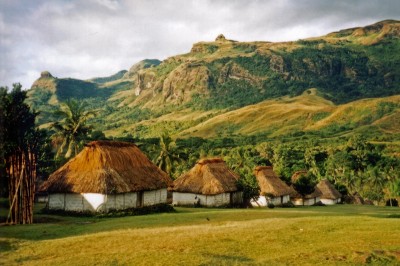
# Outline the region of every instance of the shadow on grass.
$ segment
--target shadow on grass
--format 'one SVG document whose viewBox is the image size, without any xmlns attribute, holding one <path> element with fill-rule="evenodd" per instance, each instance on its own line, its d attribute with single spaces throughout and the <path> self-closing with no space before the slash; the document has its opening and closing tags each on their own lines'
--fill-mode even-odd
<svg viewBox="0 0 400 266">
<path fill-rule="evenodd" d="M 4 241 L 0 241 L 0 253 L 3 252 L 5 252 L 15 250 L 15 249 L 11 242 L 6 240 L 2 240 Z"/>
<path fill-rule="evenodd" d="M 220 225 L 229 222 L 234 222 L 247 221 L 261 219 L 291 219 L 317 217 L 348 217 L 361 216 L 379 218 L 400 218 L 400 208 L 390 207 L 364 206 L 350 205 L 335 205 L 337 206 L 282 208 L 269 209 L 265 208 L 241 209 L 186 208 L 175 208 L 177 213 L 165 213 L 151 214 L 139 216 L 113 217 L 107 217 L 103 218 L 95 217 L 87 217 L 65 216 L 35 213 L 34 219 L 36 224 L 28 225 L 0 226 L 0 240 L 14 239 L 31 240 L 37 241 L 51 239 L 56 239 L 86 234 L 91 234 L 117 230 L 182 226 L 209 224 Z"/>
</svg>

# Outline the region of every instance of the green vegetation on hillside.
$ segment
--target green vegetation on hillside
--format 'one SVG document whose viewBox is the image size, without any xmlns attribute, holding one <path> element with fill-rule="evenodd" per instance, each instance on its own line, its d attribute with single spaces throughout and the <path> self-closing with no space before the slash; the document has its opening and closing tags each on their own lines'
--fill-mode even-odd
<svg viewBox="0 0 400 266">
<path fill-rule="evenodd" d="M 105 83 L 110 82 L 121 79 L 128 71 L 126 70 L 121 70 L 115 74 L 108 77 L 103 77 L 95 78 L 91 79 L 92 82 L 99 83 Z"/>
</svg>

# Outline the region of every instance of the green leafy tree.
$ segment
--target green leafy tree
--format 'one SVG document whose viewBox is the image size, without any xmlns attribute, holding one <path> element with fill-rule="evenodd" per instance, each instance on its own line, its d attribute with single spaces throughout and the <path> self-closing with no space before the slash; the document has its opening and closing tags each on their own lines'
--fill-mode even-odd
<svg viewBox="0 0 400 266">
<path fill-rule="evenodd" d="M 294 145 L 282 144 L 277 146 L 274 150 L 274 154 L 272 160 L 273 167 L 277 174 L 281 177 L 286 181 L 289 181 L 291 177 L 294 172 L 300 170 L 305 169 L 304 154 L 304 147 L 298 145 Z"/>
<path fill-rule="evenodd" d="M 77 154 L 79 150 L 79 146 L 86 137 L 87 139 L 92 127 L 86 125 L 87 120 L 95 115 L 95 111 L 86 110 L 85 102 L 72 99 L 60 104 L 60 109 L 54 113 L 60 118 L 60 120 L 52 124 L 52 129 L 56 132 L 53 136 L 53 141 L 58 142 L 58 150 L 56 156 L 57 158 L 63 155 L 66 159 Z"/>
<path fill-rule="evenodd" d="M 21 223 L 24 224 L 33 222 L 33 209 L 38 156 L 41 144 L 41 137 L 40 133 L 35 127 L 35 120 L 37 113 L 31 111 L 29 106 L 25 103 L 26 95 L 26 91 L 23 92 L 21 84 L 13 84 L 13 89 L 9 93 L 7 87 L 0 88 L 1 123 L 0 127 L 1 137 L 1 153 L 2 165 L 4 169 L 1 174 L 6 176 L 8 187 L 8 192 L 10 208 L 6 223 L 15 224 Z"/>
<path fill-rule="evenodd" d="M 309 172 L 310 172 L 320 180 L 324 178 L 325 177 L 326 169 L 326 162 L 328 157 L 328 153 L 325 148 L 324 148 L 320 146 L 313 146 L 315 147 L 308 148 L 306 149 L 304 154 L 305 162 L 306 165 Z"/>
<path fill-rule="evenodd" d="M 303 198 L 307 195 L 312 193 L 315 191 L 316 179 L 309 171 L 307 174 L 305 174 L 301 175 L 298 179 L 293 182 L 293 185 L 295 189 Z"/>
<path fill-rule="evenodd" d="M 8 186 L 5 167 L 5 131 L 6 129 L 5 125 L 6 113 L 5 113 L 7 101 L 7 88 L 0 88 L 0 197 L 4 197 L 8 196 Z"/>
<path fill-rule="evenodd" d="M 260 190 L 259 185 L 253 172 L 254 168 L 258 165 L 261 159 L 257 151 L 251 148 L 247 147 L 245 148 L 241 147 L 233 150 L 224 157 L 229 167 L 233 169 L 236 173 L 240 175 L 240 180 L 239 178 L 238 185 L 239 189 L 243 191 L 243 196 L 245 203 L 249 204 L 250 200 L 253 199 L 257 200 L 258 196 L 259 198 Z"/>
</svg>

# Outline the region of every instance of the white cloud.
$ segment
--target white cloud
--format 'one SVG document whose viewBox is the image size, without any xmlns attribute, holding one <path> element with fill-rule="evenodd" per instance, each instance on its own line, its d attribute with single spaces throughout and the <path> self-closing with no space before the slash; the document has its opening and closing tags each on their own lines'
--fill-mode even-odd
<svg viewBox="0 0 400 266">
<path fill-rule="evenodd" d="M 123 69 L 127 69 L 133 64 L 145 58 L 155 58 L 162 59 L 177 54 L 188 52 L 194 42 L 212 40 L 221 32 L 228 38 L 244 41 L 264 40 L 275 41 L 283 41 L 322 35 L 348 27 L 361 26 L 385 19 L 400 19 L 400 2 L 396 0 L 355 0 L 351 1 L 339 0 L 284 0 L 278 1 L 262 0 L 165 0 L 161 1 L 153 0 L 93 0 L 83 1 L 71 0 L 37 1 L 23 0 L 2 0 L 0 5 L 0 85 L 10 86 L 14 82 L 20 82 L 28 89 L 41 71 L 47 70 L 59 77 L 72 77 L 84 79 L 96 76 L 106 76 Z"/>
</svg>

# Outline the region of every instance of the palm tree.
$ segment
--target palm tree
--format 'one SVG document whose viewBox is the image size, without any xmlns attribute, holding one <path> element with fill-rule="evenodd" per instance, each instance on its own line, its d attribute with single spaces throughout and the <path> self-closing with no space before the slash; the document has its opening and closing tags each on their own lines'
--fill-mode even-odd
<svg viewBox="0 0 400 266">
<path fill-rule="evenodd" d="M 154 161 L 157 166 L 162 170 L 167 173 L 171 176 L 172 173 L 176 162 L 179 162 L 183 160 L 186 156 L 183 152 L 179 151 L 179 147 L 177 147 L 175 142 L 172 141 L 171 137 L 167 136 L 166 134 L 162 134 L 160 137 L 160 149 L 158 154 Z"/>
<path fill-rule="evenodd" d="M 53 139 L 60 139 L 61 143 L 59 147 L 57 152 L 56 157 L 60 157 L 64 152 L 65 148 L 67 148 L 64 157 L 68 158 L 78 153 L 79 142 L 90 132 L 91 128 L 85 124 L 90 117 L 94 116 L 95 112 L 86 110 L 85 102 L 82 102 L 72 99 L 60 104 L 60 109 L 54 113 L 61 119 L 58 121 L 53 123 L 51 127 L 55 130 L 55 134 L 53 135 Z"/>
<path fill-rule="evenodd" d="M 391 169 L 385 169 L 385 174 L 387 177 L 386 188 L 385 186 L 384 192 L 389 200 L 390 204 L 390 206 L 393 206 L 393 199 L 399 199 L 400 197 L 400 173 L 393 168 L 389 168 Z"/>
<path fill-rule="evenodd" d="M 382 191 L 387 181 L 382 173 L 382 172 L 379 171 L 378 167 L 368 167 L 368 168 L 365 174 L 366 174 L 367 180 L 366 180 L 370 185 L 371 187 L 377 191 L 377 200 L 380 201 L 382 200 L 383 196 Z"/>
</svg>

